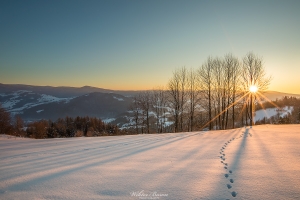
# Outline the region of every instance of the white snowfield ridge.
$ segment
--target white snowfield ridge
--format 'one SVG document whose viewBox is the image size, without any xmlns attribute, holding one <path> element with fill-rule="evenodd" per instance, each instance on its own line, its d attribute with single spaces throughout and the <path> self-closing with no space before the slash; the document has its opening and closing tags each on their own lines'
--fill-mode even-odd
<svg viewBox="0 0 300 200">
<path fill-rule="evenodd" d="M 265 117 L 267 119 L 271 118 L 273 116 L 280 115 L 278 116 L 283 117 L 289 114 L 291 114 L 294 108 L 293 106 L 286 106 L 284 107 L 279 109 L 277 108 L 269 108 L 264 110 L 262 109 L 255 112 L 255 116 L 254 118 L 255 122 L 256 122 L 263 119 Z"/>
<path fill-rule="evenodd" d="M 15 107 L 17 103 L 18 103 L 22 100 L 23 100 L 21 95 L 36 94 L 31 91 L 25 90 L 19 90 L 8 95 L 13 97 L 10 98 L 10 99 L 2 103 L 2 107 L 6 109 L 10 112 L 14 114 L 18 114 L 22 113 L 25 109 L 30 109 L 30 108 L 45 104 L 56 102 L 63 102 L 67 103 L 72 99 L 76 97 L 63 98 L 60 98 L 49 95 L 43 94 L 38 95 L 40 96 L 40 97 L 36 99 L 32 97 L 31 99 L 32 101 L 28 103 L 24 104 L 19 107 Z M 5 94 L 4 94 L 0 94 L 2 96 L 9 96 Z M 36 112 L 39 113 L 40 109 Z"/>
<path fill-rule="evenodd" d="M 262 125 L 251 128 L 241 128 L 232 130 L 185 133 L 178 133 L 88 138 L 70 138 L 37 140 L 16 138 L 3 135 L 0 138 L 0 199 L 159 199 L 276 199 L 300 199 L 300 125 Z"/>
</svg>

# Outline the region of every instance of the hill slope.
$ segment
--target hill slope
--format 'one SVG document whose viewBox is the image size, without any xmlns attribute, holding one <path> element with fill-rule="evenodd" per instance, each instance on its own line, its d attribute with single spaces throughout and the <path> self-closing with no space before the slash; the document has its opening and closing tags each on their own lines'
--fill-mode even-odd
<svg viewBox="0 0 300 200">
<path fill-rule="evenodd" d="M 15 115 L 16 114 L 20 115 L 25 121 L 30 121 L 42 119 L 50 119 L 55 120 L 59 118 L 63 118 L 67 116 L 71 117 L 82 116 L 86 116 L 102 118 L 102 119 L 114 117 L 122 113 L 127 111 L 128 108 L 132 101 L 132 99 L 118 94 L 110 93 L 102 93 L 98 92 L 82 95 L 77 97 L 61 98 L 49 95 L 37 93 L 30 91 L 21 90 L 12 93 L 0 94 L 0 102 L 2 102 L 2 106 L 10 112 Z"/>
<path fill-rule="evenodd" d="M 267 200 L 280 199 L 300 199 L 299 187 L 300 183 L 300 166 L 299 125 L 269 125 L 267 126 L 255 126 L 251 129 L 245 128 L 231 130 L 187 133 L 142 135 L 111 137 L 85 138 L 69 138 L 36 140 L 30 139 L 8 139 L 4 136 L 0 137 L 1 152 L 0 157 L 0 199 L 115 199 L 140 199 L 141 195 L 148 194 L 153 198 L 160 194 L 159 200 L 174 199 L 243 199 L 263 199 Z"/>
<path fill-rule="evenodd" d="M 71 87 L 32 86 L 31 85 L 11 84 L 0 84 L 0 102 L 4 108 L 13 114 L 19 114 L 25 121 L 29 121 L 43 119 L 50 119 L 55 120 L 67 116 L 87 116 L 96 117 L 104 119 L 111 118 L 120 118 L 115 123 L 129 123 L 125 113 L 128 109 L 129 105 L 132 101 L 131 97 L 141 91 L 116 91 L 86 86 L 81 88 Z M 300 97 L 300 95 L 289 94 L 271 91 L 264 93 L 264 95 L 273 100 L 286 96 L 293 96 Z"/>
</svg>

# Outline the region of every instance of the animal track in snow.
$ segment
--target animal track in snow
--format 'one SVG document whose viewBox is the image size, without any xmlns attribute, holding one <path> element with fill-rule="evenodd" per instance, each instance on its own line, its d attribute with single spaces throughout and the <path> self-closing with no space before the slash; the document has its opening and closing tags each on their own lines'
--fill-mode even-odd
<svg viewBox="0 0 300 200">
<path fill-rule="evenodd" d="M 237 192 L 234 191 L 231 193 L 233 197 L 236 197 L 237 193 Z"/>
<path fill-rule="evenodd" d="M 229 168 L 228 163 L 224 162 L 225 160 L 229 160 L 225 158 L 225 153 L 226 147 L 230 145 L 234 140 L 239 139 L 243 137 L 245 138 L 251 136 L 253 136 L 249 133 L 249 129 L 247 127 L 245 131 L 245 132 L 236 137 L 234 137 L 225 142 L 221 148 L 220 151 L 221 156 L 217 156 L 221 159 L 221 162 L 224 166 L 224 168 L 226 171 L 225 175 L 224 173 L 225 178 L 228 178 L 229 180 L 230 183 L 227 183 L 226 186 L 228 189 L 232 189 L 233 188 L 232 183 L 234 183 L 234 180 L 231 178 L 230 180 L 229 178 L 233 173 L 233 171 L 228 169 Z M 232 197 L 236 197 L 238 193 L 234 191 L 230 192 L 230 193 Z"/>
</svg>

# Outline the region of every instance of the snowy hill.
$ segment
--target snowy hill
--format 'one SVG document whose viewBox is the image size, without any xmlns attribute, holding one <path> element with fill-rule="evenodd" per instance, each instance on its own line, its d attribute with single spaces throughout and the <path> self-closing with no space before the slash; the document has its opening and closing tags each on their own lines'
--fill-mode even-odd
<svg viewBox="0 0 300 200">
<path fill-rule="evenodd" d="M 300 94 L 295 94 L 287 93 L 272 91 L 267 91 L 262 94 L 268 98 L 268 99 L 273 100 L 280 99 L 285 96 L 289 97 L 292 96 L 298 98 L 300 98 Z"/>
<path fill-rule="evenodd" d="M 255 118 L 254 116 L 255 122 L 256 122 L 265 118 L 268 119 L 274 116 L 279 115 L 281 117 L 283 117 L 287 115 L 292 113 L 293 109 L 292 105 L 291 107 L 286 106 L 282 108 L 269 108 L 264 110 L 262 109 L 255 112 Z"/>
<path fill-rule="evenodd" d="M 96 92 L 109 93 L 113 93 L 120 94 L 126 96 L 131 96 L 135 95 L 138 91 L 122 91 L 99 88 L 89 86 L 79 87 L 81 88 L 73 87 L 67 87 L 63 86 L 59 87 L 45 86 L 35 86 L 31 85 L 15 84 L 1 84 L 0 82 L 0 94 L 8 93 L 12 93 L 17 91 L 24 90 L 30 91 L 34 93 L 43 94 L 54 96 L 60 98 L 67 98 L 76 96 L 80 96 L 86 94 Z"/>
<path fill-rule="evenodd" d="M 281 199 L 300 199 L 300 186 L 300 148 L 299 144 L 300 136 L 300 125 L 262 125 L 247 129 L 243 128 L 233 130 L 183 133 L 178 133 L 109 137 L 81 138 L 39 139 L 41 140 L 13 138 L 5 136 L 0 137 L 1 160 L 0 165 L 0 199 L 123 199 L 141 199 L 146 196 L 161 200 L 192 199 L 262 199 L 266 200 Z"/>
<path fill-rule="evenodd" d="M 107 118 L 114 117 L 124 112 L 126 112 L 129 106 L 133 99 L 117 94 L 111 93 L 102 93 L 98 92 L 86 94 L 78 96 L 63 98 L 52 96 L 47 94 L 35 93 L 31 91 L 25 90 L 19 90 L 14 92 L 8 93 L 0 93 L 0 101 L 3 107 L 8 111 L 14 115 L 19 115 L 26 121 L 30 121 L 42 119 L 50 119 L 55 120 L 59 118 L 63 118 L 67 116 L 73 117 L 80 116 L 86 116 L 102 118 Z"/>
<path fill-rule="evenodd" d="M 0 84 L 0 102 L 2 106 L 14 115 L 17 114 L 21 116 L 25 121 L 29 121 L 43 119 L 50 119 L 54 120 L 68 116 L 74 117 L 79 116 L 86 116 L 97 117 L 103 119 L 107 122 L 111 122 L 117 124 L 123 128 L 132 126 L 133 122 L 133 118 L 128 109 L 129 105 L 132 101 L 131 97 L 140 91 L 116 91 L 86 86 L 80 88 L 72 87 L 30 86 L 32 85 L 5 84 Z M 292 96 L 293 94 L 280 93 L 271 91 L 263 94 L 270 99 L 279 98 L 283 96 Z M 166 125 L 172 124 L 167 115 L 165 118 Z M 256 120 L 261 119 L 262 113 L 258 112 Z M 274 111 L 269 110 L 267 116 L 273 116 Z M 155 117 L 152 113 L 150 117 Z"/>
</svg>

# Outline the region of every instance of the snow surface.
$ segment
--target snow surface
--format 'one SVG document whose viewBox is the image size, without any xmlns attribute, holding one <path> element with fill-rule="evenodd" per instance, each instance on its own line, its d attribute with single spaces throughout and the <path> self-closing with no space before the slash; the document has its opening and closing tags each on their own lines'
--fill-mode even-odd
<svg viewBox="0 0 300 200">
<path fill-rule="evenodd" d="M 14 100 L 6 101 L 1 104 L 3 108 L 8 109 L 12 109 L 14 105 L 15 106 L 19 101 L 20 103 L 20 100 L 18 100 L 12 99 Z"/>
<path fill-rule="evenodd" d="M 291 114 L 293 110 L 293 106 L 286 106 L 280 109 L 276 108 L 270 108 L 263 110 L 259 110 L 255 112 L 255 118 L 254 116 L 255 122 L 261 120 L 265 117 L 268 118 L 272 118 L 270 117 L 277 115 L 278 113 L 280 117 L 284 117 L 284 116 L 288 115 L 289 112 Z"/>
<path fill-rule="evenodd" d="M 19 90 L 10 94 L 12 97 L 8 100 L 4 102 L 2 102 L 2 107 L 6 109 L 13 114 L 17 114 L 22 113 L 25 109 L 29 109 L 36 106 L 40 105 L 45 104 L 56 102 L 63 102 L 67 103 L 72 99 L 76 97 L 65 98 L 61 98 L 55 97 L 50 95 L 42 94 L 39 96 L 41 97 L 36 100 L 33 99 L 35 98 L 29 98 L 34 100 L 33 102 L 27 103 L 23 105 L 20 107 L 13 107 L 22 100 L 22 96 L 19 96 L 22 94 L 26 96 L 26 92 L 28 94 L 35 94 L 30 91 L 24 90 Z"/>
<path fill-rule="evenodd" d="M 0 199 L 155 199 L 273 199 L 300 199 L 300 125 L 262 125 L 251 128 L 244 128 L 222 131 L 216 131 L 125 136 L 100 137 L 96 138 L 73 138 L 47 139 L 41 140 L 0 137 Z"/>
<path fill-rule="evenodd" d="M 107 119 L 103 119 L 101 120 L 105 123 L 111 123 L 111 122 L 116 120 L 116 118 L 105 118 Z"/>
<path fill-rule="evenodd" d="M 122 98 L 120 98 L 113 96 L 113 98 L 119 101 L 124 101 L 124 99 Z"/>
</svg>

